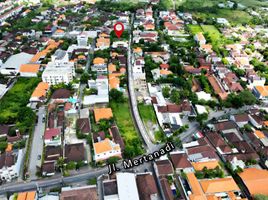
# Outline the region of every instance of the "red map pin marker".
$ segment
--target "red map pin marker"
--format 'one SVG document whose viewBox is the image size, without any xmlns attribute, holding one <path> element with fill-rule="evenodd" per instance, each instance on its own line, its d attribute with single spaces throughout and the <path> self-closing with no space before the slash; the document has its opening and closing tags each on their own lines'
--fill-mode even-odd
<svg viewBox="0 0 268 200">
<path fill-rule="evenodd" d="M 124 30 L 124 26 L 121 22 L 117 22 L 114 26 L 114 30 L 117 37 L 120 38 Z"/>
</svg>

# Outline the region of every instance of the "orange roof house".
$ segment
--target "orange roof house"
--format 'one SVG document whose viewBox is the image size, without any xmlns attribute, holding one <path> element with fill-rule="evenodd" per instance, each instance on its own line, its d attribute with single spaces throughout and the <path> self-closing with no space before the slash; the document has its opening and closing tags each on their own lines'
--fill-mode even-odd
<svg viewBox="0 0 268 200">
<path fill-rule="evenodd" d="M 94 59 L 93 62 L 94 65 L 100 65 L 105 64 L 105 59 L 98 57 Z"/>
<path fill-rule="evenodd" d="M 165 70 L 161 69 L 160 72 L 161 75 L 168 75 L 172 74 L 172 72 L 168 70 Z"/>
<path fill-rule="evenodd" d="M 191 191 L 189 195 L 189 199 L 192 200 L 220 200 L 220 198 L 217 198 L 217 193 L 227 193 L 225 194 L 229 196 L 229 198 L 233 200 L 237 199 L 234 193 L 235 192 L 240 190 L 233 179 L 234 178 L 226 178 L 207 180 L 201 180 L 201 181 L 197 179 L 194 173 L 187 173 L 186 175 Z"/>
<path fill-rule="evenodd" d="M 59 46 L 63 41 L 61 40 L 57 42 L 56 41 L 51 39 L 51 40 L 48 41 L 48 43 L 47 47 L 43 50 L 39 52 L 36 53 L 35 56 L 34 55 L 30 62 L 33 63 L 34 63 L 38 62 L 41 58 L 45 58 L 48 53 L 55 49 L 59 47 Z"/>
<path fill-rule="evenodd" d="M 257 138 L 261 139 L 266 138 L 266 137 L 263 132 L 259 130 L 255 130 L 254 133 L 257 137 Z"/>
<path fill-rule="evenodd" d="M 23 193 L 18 193 L 17 200 L 26 200 L 27 194 L 27 192 L 21 192 Z"/>
<path fill-rule="evenodd" d="M 9 143 L 7 146 L 8 147 L 4 150 L 7 152 L 11 152 L 13 148 L 13 145 Z"/>
<path fill-rule="evenodd" d="M 31 98 L 32 100 L 35 99 L 39 99 L 46 96 L 46 94 L 49 88 L 49 84 L 44 82 L 40 82 L 37 86 L 32 94 Z"/>
<path fill-rule="evenodd" d="M 97 123 L 102 119 L 109 119 L 113 117 L 113 114 L 111 108 L 95 108 L 94 110 L 94 114 L 95 120 Z"/>
<path fill-rule="evenodd" d="M 205 168 L 206 167 L 208 169 L 215 169 L 218 165 L 219 167 L 219 164 L 217 160 L 208 160 L 210 161 L 198 162 L 193 162 L 191 163 L 195 170 L 198 171 L 202 171 L 204 167 Z"/>
<path fill-rule="evenodd" d="M 105 47 L 109 47 L 110 45 L 110 38 L 105 38 L 101 37 L 103 38 L 99 38 L 98 37 L 97 42 L 96 44 L 97 48 Z"/>
<path fill-rule="evenodd" d="M 119 88 L 120 83 L 120 79 L 116 77 L 111 77 L 113 78 L 109 78 L 109 87 L 110 91 L 111 89 L 115 89 Z"/>
<path fill-rule="evenodd" d="M 194 173 L 188 173 L 187 175 L 187 179 L 191 188 L 192 194 L 189 195 L 190 200 L 206 200 L 206 198 L 202 189 Z"/>
<path fill-rule="evenodd" d="M 96 154 L 99 154 L 113 150 L 113 146 L 110 139 L 109 138 L 105 138 L 103 141 L 92 144 L 94 145 L 94 149 Z M 118 148 L 117 146 L 116 148 Z"/>
<path fill-rule="evenodd" d="M 108 65 L 108 72 L 111 73 L 116 71 L 116 65 L 115 65 L 111 63 L 111 64 Z"/>
<path fill-rule="evenodd" d="M 122 157 L 121 153 L 121 149 L 119 144 L 117 144 L 108 138 L 105 138 L 104 140 L 94 143 L 93 144 L 94 152 L 95 154 L 95 158 L 96 162 L 108 159 L 108 158 L 113 157 L 115 156 L 120 158 Z"/>
<path fill-rule="evenodd" d="M 268 171 L 266 170 L 254 168 L 247 168 L 241 173 L 239 175 L 250 194 L 250 195 L 254 195 L 259 194 L 268 195 Z"/>
<path fill-rule="evenodd" d="M 135 48 L 133 50 L 134 53 L 142 53 L 142 49 L 139 47 Z"/>
<path fill-rule="evenodd" d="M 26 192 L 18 193 L 17 200 L 35 200 L 36 198 L 36 191 L 28 191 L 30 192 Z"/>
<path fill-rule="evenodd" d="M 236 191 L 240 191 L 239 187 L 238 187 L 233 178 L 229 177 L 231 178 L 227 177 L 229 178 L 223 178 L 208 180 L 202 180 L 201 179 L 200 184 L 203 190 L 206 194 L 211 194 L 225 192 Z"/>
<path fill-rule="evenodd" d="M 195 40 L 204 44 L 206 41 L 206 40 L 202 32 L 200 32 L 195 35 Z"/>
<path fill-rule="evenodd" d="M 64 33 L 64 30 L 60 29 L 58 29 L 57 28 L 56 33 Z"/>
<path fill-rule="evenodd" d="M 255 86 L 254 89 L 258 94 L 258 98 L 263 97 L 268 97 L 268 86 Z"/>
<path fill-rule="evenodd" d="M 24 64 L 20 66 L 20 73 L 38 73 L 38 72 L 40 68 L 40 64 Z"/>
</svg>

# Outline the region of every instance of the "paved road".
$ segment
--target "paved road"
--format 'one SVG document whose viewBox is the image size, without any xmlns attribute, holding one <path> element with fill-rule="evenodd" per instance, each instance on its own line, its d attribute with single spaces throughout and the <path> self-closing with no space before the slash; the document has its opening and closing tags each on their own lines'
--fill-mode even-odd
<svg viewBox="0 0 268 200">
<path fill-rule="evenodd" d="M 146 145 L 148 151 L 151 152 L 155 151 L 159 149 L 159 146 L 152 143 L 152 142 L 150 139 L 142 121 L 138 110 L 137 101 L 135 93 L 133 77 L 132 66 L 132 61 L 131 63 L 132 57 L 131 47 L 132 41 L 132 36 L 131 29 L 129 32 L 130 34 L 128 50 L 128 89 L 130 100 L 130 105 L 134 119 L 135 122 L 139 131 L 143 138 L 144 142 Z M 133 23 L 133 16 L 132 14 L 131 21 L 132 21 L 131 24 Z"/>
<path fill-rule="evenodd" d="M 42 157 L 43 147 L 43 140 L 42 138 L 44 134 L 45 128 L 45 123 L 42 122 L 43 115 L 46 115 L 46 111 L 45 106 L 43 106 L 39 108 L 38 113 L 38 122 L 36 126 L 35 127 L 32 144 L 30 155 L 29 166 L 29 170 L 30 180 L 35 180 L 37 179 L 36 174 L 37 170 L 37 166 L 40 167 L 41 165 L 41 160 L 42 159 L 38 160 L 38 155 L 41 155 Z"/>
<path fill-rule="evenodd" d="M 81 182 L 89 180 L 89 179 L 98 177 L 102 175 L 107 175 L 108 173 L 108 169 L 109 168 L 106 167 L 102 168 L 92 169 L 89 171 L 88 169 L 80 170 L 77 175 L 73 175 L 69 177 L 61 177 L 47 178 L 42 180 L 38 180 L 29 182 L 23 182 L 11 183 L 5 184 L 0 187 L 0 195 L 7 193 L 7 192 L 12 193 L 25 191 L 34 190 L 37 188 L 50 188 L 58 186 L 62 186 L 64 184 L 68 184 Z M 134 172 L 134 170 L 137 172 L 144 172 L 145 169 L 151 171 L 151 163 L 145 163 L 139 166 L 133 168 L 129 170 L 122 169 L 122 161 L 121 161 L 117 164 L 117 168 L 121 169 L 122 172 Z"/>
<path fill-rule="evenodd" d="M 94 50 L 96 42 L 96 41 L 94 38 L 91 45 L 91 47 L 88 52 L 88 57 L 85 69 L 85 70 L 83 71 L 88 72 L 93 56 L 90 56 L 94 54 Z M 84 88 L 88 85 L 86 84 L 80 83 L 79 90 L 79 94 L 78 98 L 80 101 L 79 112 L 80 114 L 80 110 L 82 105 L 83 98 L 83 94 Z"/>
</svg>

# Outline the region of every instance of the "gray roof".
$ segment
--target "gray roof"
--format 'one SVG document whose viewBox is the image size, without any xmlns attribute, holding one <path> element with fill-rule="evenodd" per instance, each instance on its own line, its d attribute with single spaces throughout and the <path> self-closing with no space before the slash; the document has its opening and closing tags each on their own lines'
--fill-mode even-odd
<svg viewBox="0 0 268 200">
<path fill-rule="evenodd" d="M 22 64 L 26 64 L 29 63 L 33 56 L 33 55 L 26 53 L 23 52 L 21 53 L 10 56 L 6 62 L 2 65 L 1 69 L 8 68 L 12 68 L 19 69 Z"/>
</svg>

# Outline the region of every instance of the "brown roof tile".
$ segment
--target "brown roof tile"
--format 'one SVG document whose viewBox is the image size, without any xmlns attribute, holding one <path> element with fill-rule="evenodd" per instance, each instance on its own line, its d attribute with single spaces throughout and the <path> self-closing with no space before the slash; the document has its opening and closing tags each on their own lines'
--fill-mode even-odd
<svg viewBox="0 0 268 200">
<path fill-rule="evenodd" d="M 159 176 L 164 175 L 173 174 L 173 168 L 171 162 L 167 159 L 165 160 L 161 160 L 155 161 L 157 168 Z"/>
<path fill-rule="evenodd" d="M 85 151 L 84 144 L 82 143 L 79 143 L 75 144 L 66 144 L 65 147 L 65 153 L 66 161 L 68 162 L 72 161 L 76 162 L 85 160 Z"/>
<path fill-rule="evenodd" d="M 151 200 L 151 195 L 153 195 L 158 194 L 158 190 L 153 175 L 149 174 L 145 174 L 143 175 L 137 175 L 136 182 L 137 180 L 137 185 L 139 193 L 140 199 L 145 200 Z"/>
<path fill-rule="evenodd" d="M 192 167 L 191 163 L 189 162 L 188 157 L 185 153 L 180 153 L 176 154 L 171 154 L 170 157 L 171 155 L 171 160 L 173 164 L 174 168 L 179 168 L 177 169 L 186 168 Z"/>
<path fill-rule="evenodd" d="M 65 191 L 62 191 L 61 195 L 60 196 L 60 200 L 96 200 L 100 199 L 98 197 L 96 186 L 86 186 L 88 187 L 77 188 Z"/>
</svg>

